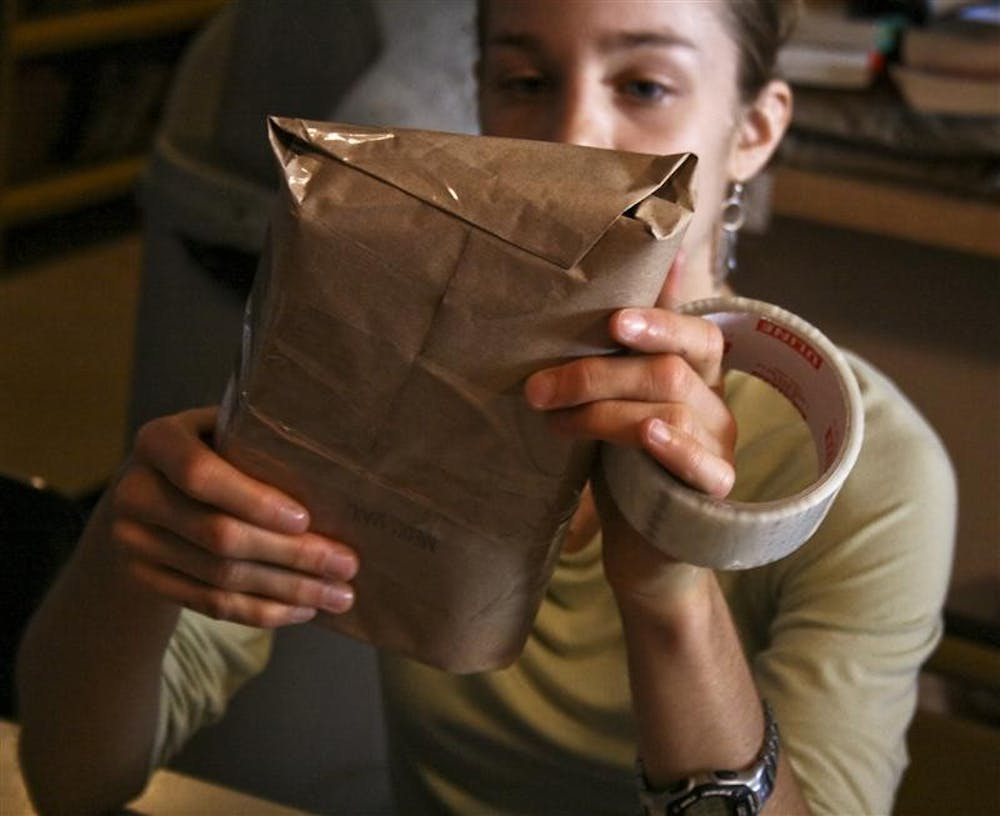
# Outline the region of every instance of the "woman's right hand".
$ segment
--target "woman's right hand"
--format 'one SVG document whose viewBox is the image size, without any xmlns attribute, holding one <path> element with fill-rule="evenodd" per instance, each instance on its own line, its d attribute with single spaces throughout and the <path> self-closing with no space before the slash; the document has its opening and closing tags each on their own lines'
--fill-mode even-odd
<svg viewBox="0 0 1000 816">
<path fill-rule="evenodd" d="M 133 580 L 161 597 L 215 618 L 268 628 L 307 621 L 321 610 L 339 614 L 351 608 L 354 596 L 350 582 L 358 570 L 357 554 L 344 544 L 310 532 L 307 509 L 279 491 L 244 474 L 217 455 L 208 442 L 215 425 L 216 409 L 206 407 L 155 420 L 140 428 L 131 457 L 111 490 L 111 536 Z"/>
</svg>

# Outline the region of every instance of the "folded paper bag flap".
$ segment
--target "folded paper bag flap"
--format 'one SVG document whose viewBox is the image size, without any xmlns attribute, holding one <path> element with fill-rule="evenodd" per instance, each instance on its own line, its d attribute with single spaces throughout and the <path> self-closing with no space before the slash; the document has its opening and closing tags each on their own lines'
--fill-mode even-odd
<svg viewBox="0 0 1000 816">
<path fill-rule="evenodd" d="M 660 156 L 484 136 L 474 139 L 462 135 L 403 129 L 385 129 L 275 117 L 269 119 L 271 142 L 283 166 L 305 151 L 327 156 L 374 177 L 472 224 L 504 241 L 569 270 L 578 263 L 619 216 L 642 202 L 635 215 L 659 238 L 673 233 L 692 207 L 686 195 L 677 199 L 676 190 L 660 199 L 654 195 L 672 181 L 682 180 L 676 187 L 686 190 L 695 160 L 692 154 Z"/>
</svg>

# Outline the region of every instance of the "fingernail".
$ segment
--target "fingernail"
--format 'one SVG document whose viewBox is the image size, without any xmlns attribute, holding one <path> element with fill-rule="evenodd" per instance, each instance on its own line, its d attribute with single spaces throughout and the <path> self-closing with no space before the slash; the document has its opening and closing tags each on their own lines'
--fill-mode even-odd
<svg viewBox="0 0 1000 816">
<path fill-rule="evenodd" d="M 308 527 L 309 519 L 308 512 L 300 506 L 295 504 L 280 504 L 276 512 L 277 520 L 281 527 L 291 532 L 303 532 Z"/>
<path fill-rule="evenodd" d="M 623 339 L 630 340 L 637 340 L 648 330 L 648 323 L 644 317 L 639 313 L 634 311 L 626 311 L 619 314 L 618 325 L 619 333 Z"/>
<path fill-rule="evenodd" d="M 715 491 L 713 491 L 713 495 L 723 498 L 731 492 L 734 486 L 735 480 L 735 472 L 733 468 L 729 467 L 722 467 L 717 475 L 717 486 Z"/>
<path fill-rule="evenodd" d="M 354 601 L 354 593 L 351 587 L 337 585 L 339 586 L 329 586 L 324 589 L 323 596 L 322 605 L 325 610 L 335 613 L 342 613 L 350 609 Z"/>
<path fill-rule="evenodd" d="M 333 552 L 326 555 L 323 562 L 322 571 L 328 576 L 345 580 L 349 580 L 353 578 L 357 572 L 358 564 L 356 558 L 348 555 Z"/>
<path fill-rule="evenodd" d="M 293 623 L 304 623 L 313 619 L 317 613 L 316 609 L 309 607 L 296 607 L 291 610 L 289 614 L 289 620 Z"/>
<path fill-rule="evenodd" d="M 553 377 L 545 374 L 538 374 L 530 378 L 527 383 L 525 389 L 525 394 L 529 404 L 536 408 L 545 408 L 550 404 L 553 398 L 555 389 L 555 383 Z"/>
<path fill-rule="evenodd" d="M 672 433 L 668 425 L 660 419 L 652 419 L 648 425 L 647 434 L 650 441 L 660 445 L 667 445 L 672 441 L 673 437 Z"/>
</svg>

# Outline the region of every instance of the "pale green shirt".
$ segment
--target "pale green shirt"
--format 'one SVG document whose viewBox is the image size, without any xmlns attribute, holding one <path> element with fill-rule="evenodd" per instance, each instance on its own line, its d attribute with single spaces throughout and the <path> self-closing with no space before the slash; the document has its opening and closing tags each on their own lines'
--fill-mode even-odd
<svg viewBox="0 0 1000 816">
<path fill-rule="evenodd" d="M 954 475 L 938 438 L 892 384 L 866 363 L 851 357 L 865 403 L 866 436 L 860 459 L 819 531 L 798 551 L 773 565 L 719 576 L 761 693 L 772 703 L 786 750 L 815 815 L 887 814 L 906 762 L 905 734 L 915 706 L 917 673 L 941 635 L 940 613 L 950 573 L 956 509 Z M 520 814 L 634 814 L 637 808 L 633 770 L 636 749 L 620 620 L 601 568 L 599 539 L 579 552 L 562 556 L 522 656 L 507 670 L 471 675 L 450 675 L 386 653 L 381 658 L 394 787 L 401 813 Z M 230 691 L 267 662 L 267 634 L 184 613 L 166 663 L 158 757 L 170 754 L 196 727 L 220 715 Z M 812 444 L 799 418 L 768 386 L 747 377 L 730 377 L 726 397 L 740 428 L 737 462 L 739 499 L 762 500 L 790 494 L 815 477 Z"/>
</svg>

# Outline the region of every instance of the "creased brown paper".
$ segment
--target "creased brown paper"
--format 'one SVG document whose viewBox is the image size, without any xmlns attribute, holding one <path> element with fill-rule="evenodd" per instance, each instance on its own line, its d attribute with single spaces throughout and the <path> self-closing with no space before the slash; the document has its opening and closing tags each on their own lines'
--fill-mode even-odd
<svg viewBox="0 0 1000 816">
<path fill-rule="evenodd" d="M 522 397 L 523 381 L 533 371 L 577 357 L 621 351 L 607 336 L 608 317 L 619 307 L 654 304 L 689 217 L 693 156 L 652 156 L 538 142 L 272 118 L 271 139 L 285 182 L 246 317 L 242 357 L 220 415 L 216 444 L 226 457 L 251 474 L 283 489 L 309 507 L 315 529 L 354 547 L 361 556 L 354 609 L 344 616 L 321 615 L 321 624 L 453 672 L 498 668 L 515 658 L 523 646 L 593 458 L 594 444 L 554 436 Z"/>
</svg>

